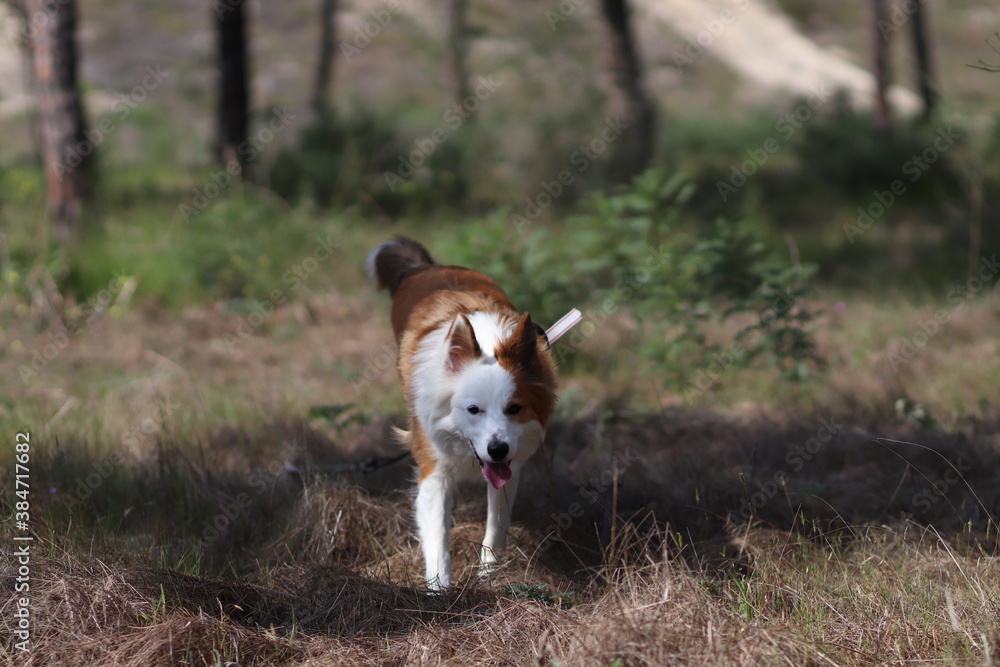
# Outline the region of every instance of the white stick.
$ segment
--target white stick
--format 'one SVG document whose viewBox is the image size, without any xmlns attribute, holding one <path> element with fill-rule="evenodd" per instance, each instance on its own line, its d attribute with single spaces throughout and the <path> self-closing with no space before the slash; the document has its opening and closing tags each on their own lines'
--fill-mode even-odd
<svg viewBox="0 0 1000 667">
<path fill-rule="evenodd" d="M 582 320 L 582 314 L 579 310 L 574 308 L 559 320 L 546 331 L 546 336 L 550 345 L 556 341 L 578 323 Z"/>
</svg>

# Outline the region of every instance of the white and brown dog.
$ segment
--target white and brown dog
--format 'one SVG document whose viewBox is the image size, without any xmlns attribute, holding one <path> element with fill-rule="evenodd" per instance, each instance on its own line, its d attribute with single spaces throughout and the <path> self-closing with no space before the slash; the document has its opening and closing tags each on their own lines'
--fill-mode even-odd
<svg viewBox="0 0 1000 667">
<path fill-rule="evenodd" d="M 481 574 L 492 572 L 504 550 L 522 464 L 541 446 L 556 399 L 555 366 L 543 331 L 533 323 L 528 313 L 520 314 L 496 282 L 480 272 L 461 267 L 436 265 L 422 244 L 399 236 L 374 248 L 365 265 L 380 289 L 388 289 L 392 295 L 391 321 L 399 347 L 399 369 L 410 414 L 409 431 L 404 433 L 419 469 L 416 520 L 425 562 L 426 582 L 430 590 L 446 589 L 452 581 L 449 542 L 453 489 L 456 481 L 484 478 L 487 483 L 487 526 L 480 554 Z"/>
</svg>

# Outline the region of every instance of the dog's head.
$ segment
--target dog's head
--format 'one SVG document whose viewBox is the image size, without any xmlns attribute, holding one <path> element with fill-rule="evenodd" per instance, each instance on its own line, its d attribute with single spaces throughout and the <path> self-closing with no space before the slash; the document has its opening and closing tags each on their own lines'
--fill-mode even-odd
<svg viewBox="0 0 1000 667">
<path fill-rule="evenodd" d="M 555 387 L 554 366 L 543 335 L 532 322 L 529 314 L 525 313 L 490 354 L 484 354 L 469 319 L 463 314 L 456 318 L 447 336 L 447 369 L 454 379 L 455 389 L 451 404 L 451 416 L 483 468 L 484 477 L 495 488 L 500 489 L 511 477 L 510 462 L 524 462 L 541 443 L 555 403 Z"/>
</svg>

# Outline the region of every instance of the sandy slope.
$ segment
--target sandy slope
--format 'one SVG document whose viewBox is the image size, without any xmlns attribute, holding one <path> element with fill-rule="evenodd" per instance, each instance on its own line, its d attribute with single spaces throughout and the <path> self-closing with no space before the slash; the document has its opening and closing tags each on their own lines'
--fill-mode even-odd
<svg viewBox="0 0 1000 667">
<path fill-rule="evenodd" d="M 754 0 L 633 0 L 637 21 L 656 23 L 657 30 L 669 30 L 671 34 L 667 43 L 667 61 L 684 68 L 686 59 L 712 58 L 722 62 L 748 81 L 763 89 L 808 95 L 818 86 L 848 89 L 858 103 L 867 106 L 872 100 L 873 78 L 864 68 L 824 48 L 797 30 L 791 21 L 778 10 Z M 0 117 L 11 117 L 30 107 L 31 99 L 24 85 L 21 57 L 15 37 L 19 29 L 16 17 L 8 7 L 0 4 Z M 918 110 L 919 102 L 914 93 L 895 86 L 890 96 L 896 111 L 907 113 Z M 98 76 L 99 80 L 87 80 L 89 104 L 107 109 L 109 96 L 104 90 L 109 77 Z M 421 31 L 431 35 L 439 30 L 440 22 L 431 12 L 407 12 Z M 364 10 L 380 3 L 360 2 L 342 8 L 341 25 L 353 25 L 365 15 Z M 286 81 L 287 76 L 269 76 L 278 65 L 272 58 L 258 58 L 258 79 Z M 92 75 L 110 64 L 96 53 L 87 53 Z M 118 54 L 129 53 L 129 45 L 123 44 Z M 664 45 L 645 44 L 661 52 Z M 85 14 L 83 30 L 89 36 Z M 352 31 L 341 28 L 348 38 Z M 722 21 L 726 10 L 732 13 Z M 166 65 L 174 58 L 167 58 Z"/>
<path fill-rule="evenodd" d="M 821 47 L 797 30 L 787 17 L 765 3 L 747 0 L 632 0 L 639 21 L 654 21 L 682 37 L 674 53 L 675 63 L 682 67 L 702 57 L 717 58 L 743 77 L 764 87 L 807 96 L 819 86 L 850 91 L 854 100 L 864 106 L 871 106 L 875 83 L 871 74 L 857 65 Z M 896 110 L 905 113 L 916 112 L 920 101 L 914 93 L 895 85 L 890 92 L 890 100 Z"/>
<path fill-rule="evenodd" d="M 20 29 L 19 21 L 13 11 L 5 4 L 0 4 L 0 117 L 8 117 L 16 114 L 30 107 L 32 102 L 24 83 L 22 58 L 17 45 Z"/>
</svg>

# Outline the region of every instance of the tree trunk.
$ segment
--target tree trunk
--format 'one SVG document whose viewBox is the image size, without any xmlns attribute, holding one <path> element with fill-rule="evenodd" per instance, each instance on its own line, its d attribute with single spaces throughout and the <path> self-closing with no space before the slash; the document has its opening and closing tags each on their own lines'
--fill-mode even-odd
<svg viewBox="0 0 1000 667">
<path fill-rule="evenodd" d="M 247 47 L 244 6 L 246 0 L 215 0 L 218 49 L 218 60 L 220 71 L 220 83 L 217 120 L 217 133 L 215 151 L 216 159 L 225 166 L 236 160 L 241 168 L 246 167 L 245 152 L 238 149 L 248 139 L 248 86 Z"/>
<path fill-rule="evenodd" d="M 617 87 L 624 97 L 621 135 L 614 139 L 615 145 L 612 177 L 617 182 L 624 182 L 646 169 L 651 162 L 656 141 L 655 133 L 656 115 L 654 105 L 644 89 L 642 72 L 635 46 L 635 42 L 629 26 L 629 10 L 625 0 L 603 0 L 602 5 L 604 15 L 610 29 L 610 67 Z"/>
<path fill-rule="evenodd" d="M 467 28 L 465 21 L 467 5 L 465 0 L 447 0 L 447 9 L 449 25 L 449 39 L 450 65 L 456 101 L 460 106 L 469 95 L 467 63 L 467 45 L 466 38 Z M 470 115 L 467 121 L 472 121 L 475 115 Z"/>
<path fill-rule="evenodd" d="M 26 90 L 31 91 L 37 90 L 35 79 L 35 61 L 30 38 L 29 17 L 26 4 L 28 0 L 4 0 L 6 5 L 16 14 L 20 28 L 17 35 L 12 37 L 11 41 L 16 44 L 23 60 L 22 64 L 23 78 Z M 31 137 L 34 150 L 33 157 L 36 165 L 40 168 L 45 167 L 42 152 L 43 141 L 38 114 L 32 114 L 29 119 Z"/>
<path fill-rule="evenodd" d="M 79 236 L 83 201 L 88 194 L 89 170 L 95 147 L 84 135 L 84 118 L 77 80 L 78 59 L 75 39 L 76 19 L 76 0 L 28 0 L 25 5 L 28 16 L 46 16 L 48 20 L 29 26 L 34 72 L 34 85 L 37 102 L 47 187 L 47 209 L 54 240 L 60 243 L 70 243 Z"/>
<path fill-rule="evenodd" d="M 335 60 L 335 48 L 337 0 L 321 0 L 321 22 L 319 50 L 312 100 L 312 107 L 318 118 L 322 117 L 328 109 L 330 90 L 332 82 Z"/>
<path fill-rule="evenodd" d="M 892 127 L 892 122 L 890 110 L 887 99 L 887 93 L 890 83 L 890 67 L 889 63 L 890 39 L 891 31 L 884 31 L 882 27 L 890 25 L 886 0 L 871 0 L 873 28 L 873 49 L 872 53 L 875 84 L 876 125 L 883 133 L 890 134 Z"/>
<path fill-rule="evenodd" d="M 917 82 L 920 95 L 923 102 L 922 119 L 926 121 L 932 116 L 936 107 L 937 97 L 937 92 L 933 82 L 933 75 L 926 16 L 925 12 L 926 8 L 923 2 L 915 2 L 910 20 L 911 34 L 916 64 Z"/>
</svg>

